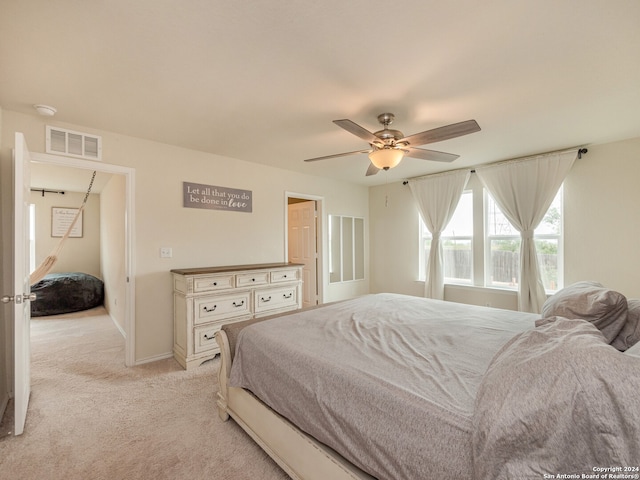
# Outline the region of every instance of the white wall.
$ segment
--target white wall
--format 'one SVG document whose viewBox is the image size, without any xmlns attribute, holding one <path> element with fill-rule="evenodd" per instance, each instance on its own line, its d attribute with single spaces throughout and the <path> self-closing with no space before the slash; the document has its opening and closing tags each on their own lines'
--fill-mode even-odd
<svg viewBox="0 0 640 480">
<path fill-rule="evenodd" d="M 409 187 L 404 185 L 400 181 L 370 188 L 369 210 L 370 214 L 370 225 L 369 232 L 371 241 L 370 264 L 370 273 L 371 291 L 375 293 L 380 292 L 402 293 L 411 295 L 422 296 L 424 292 L 424 282 L 417 282 L 419 269 L 418 258 L 419 239 L 418 214 Z"/>
<path fill-rule="evenodd" d="M 640 237 L 640 218 L 636 210 L 640 202 L 640 191 L 637 187 L 637 180 L 640 176 L 640 137 L 635 139 L 588 147 L 589 152 L 576 162 L 565 182 L 565 286 L 580 280 L 594 280 L 619 291 L 629 298 L 640 298 L 640 249 L 637 244 Z M 389 291 L 423 296 L 424 282 L 418 282 L 418 235 L 417 212 L 409 188 L 399 183 L 370 188 L 371 292 Z M 488 303 L 495 307 L 517 309 L 516 293 L 484 288 L 445 286 L 445 300 L 484 305 Z"/>
<path fill-rule="evenodd" d="M 83 272 L 101 279 L 100 266 L 100 195 L 91 194 L 83 212 L 83 222 L 82 237 L 70 237 L 66 239 L 55 264 L 49 273 L 70 272 Z M 84 198 L 85 193 L 67 192 L 63 195 L 52 193 L 45 193 L 31 192 L 30 201 L 35 204 L 36 216 L 35 222 L 36 238 L 36 267 L 59 246 L 61 237 L 51 237 L 52 207 L 79 208 Z"/>
<path fill-rule="evenodd" d="M 588 154 L 576 162 L 565 182 L 565 230 L 566 234 L 565 257 L 566 261 L 565 284 L 581 280 L 594 280 L 623 293 L 629 298 L 640 298 L 640 216 L 638 212 L 640 205 L 640 190 L 637 183 L 640 178 L 640 137 L 619 142 L 590 146 Z"/>
<path fill-rule="evenodd" d="M 121 175 L 113 175 L 102 190 L 100 197 L 100 268 L 105 287 L 105 294 L 104 305 L 111 317 L 121 330 L 125 332 L 126 304 L 126 271 L 125 244 L 126 178 Z"/>
<path fill-rule="evenodd" d="M 103 136 L 103 162 L 134 168 L 136 181 L 135 215 L 136 297 L 136 360 L 144 361 L 170 354 L 172 347 L 172 284 L 169 270 L 177 268 L 286 261 L 285 242 L 285 192 L 295 192 L 324 197 L 322 222 L 326 225 L 326 214 L 337 214 L 363 217 L 368 225 L 368 189 L 362 186 L 301 174 L 220 156 L 79 126 L 50 121 L 50 124 Z M 182 185 L 183 181 L 249 190 L 253 191 L 253 213 L 244 213 L 182 208 Z M 11 194 L 5 195 L 5 189 L 11 191 L 10 182 L 3 174 L 10 168 L 15 131 L 25 133 L 30 151 L 44 152 L 45 122 L 39 117 L 4 111 L 0 157 L 2 172 L 3 212 L 10 211 Z M 369 292 L 369 281 L 348 285 L 328 285 L 325 274 L 324 301 L 328 302 Z M 11 263 L 11 256 L 7 249 L 12 243 L 12 231 L 3 234 L 5 262 Z M 159 247 L 173 247 L 173 258 L 159 258 Z"/>
</svg>

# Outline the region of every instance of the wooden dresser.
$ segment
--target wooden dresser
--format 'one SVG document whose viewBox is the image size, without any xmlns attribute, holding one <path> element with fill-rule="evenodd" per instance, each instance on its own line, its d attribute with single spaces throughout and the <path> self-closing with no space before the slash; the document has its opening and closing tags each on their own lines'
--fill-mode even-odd
<svg viewBox="0 0 640 480">
<path fill-rule="evenodd" d="M 214 357 L 220 351 L 214 337 L 223 324 L 298 309 L 302 307 L 302 265 L 286 263 L 242 265 L 171 270 L 173 280 L 174 300 L 174 341 L 173 352 L 176 359 L 186 370 Z"/>
</svg>

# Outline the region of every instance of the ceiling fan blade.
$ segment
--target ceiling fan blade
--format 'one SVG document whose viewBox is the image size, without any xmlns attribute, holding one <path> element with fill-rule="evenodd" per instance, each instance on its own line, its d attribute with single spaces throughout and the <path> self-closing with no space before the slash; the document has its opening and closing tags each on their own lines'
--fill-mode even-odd
<svg viewBox="0 0 640 480">
<path fill-rule="evenodd" d="M 329 159 L 334 158 L 358 154 L 370 153 L 371 149 L 365 149 L 367 150 L 362 150 L 331 155 L 313 158 L 304 160 L 306 162 L 310 162 Z"/>
<path fill-rule="evenodd" d="M 368 168 L 366 172 L 366 176 L 371 176 L 376 174 L 381 170 L 372 163 L 370 163 Z"/>
<path fill-rule="evenodd" d="M 372 133 L 354 122 L 345 118 L 340 120 L 334 120 L 333 123 L 364 140 L 371 144 L 376 143 L 381 144 L 381 140 Z"/>
<path fill-rule="evenodd" d="M 467 121 L 461 122 L 433 129 L 412 135 L 409 136 L 397 141 L 397 143 L 405 142 L 413 146 L 429 144 L 454 138 L 476 132 L 481 130 L 478 124 L 475 120 L 469 120 Z"/>
<path fill-rule="evenodd" d="M 412 158 L 416 158 L 426 160 L 442 162 L 451 162 L 459 158 L 459 155 L 448 153 L 431 150 L 410 147 L 405 155 Z"/>
</svg>

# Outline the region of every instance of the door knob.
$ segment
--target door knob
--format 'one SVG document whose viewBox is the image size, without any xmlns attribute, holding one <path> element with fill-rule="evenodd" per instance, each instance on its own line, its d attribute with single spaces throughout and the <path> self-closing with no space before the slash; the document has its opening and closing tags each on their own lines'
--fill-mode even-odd
<svg viewBox="0 0 640 480">
<path fill-rule="evenodd" d="M 14 301 L 18 304 L 20 304 L 24 301 L 34 301 L 38 298 L 36 293 L 28 293 L 28 294 L 13 296 L 8 296 L 6 295 L 1 298 L 2 303 L 9 303 L 13 301 Z"/>
</svg>

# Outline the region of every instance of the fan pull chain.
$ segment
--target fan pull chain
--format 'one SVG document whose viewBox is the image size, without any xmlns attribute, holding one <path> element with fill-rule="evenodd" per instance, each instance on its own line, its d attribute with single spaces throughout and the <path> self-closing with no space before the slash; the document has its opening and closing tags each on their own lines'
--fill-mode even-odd
<svg viewBox="0 0 640 480">
<path fill-rule="evenodd" d="M 389 199 L 388 182 L 388 178 L 387 174 L 388 170 L 384 170 L 385 180 L 385 191 L 386 189 L 385 196 L 385 208 L 388 208 L 389 204 Z"/>
</svg>

